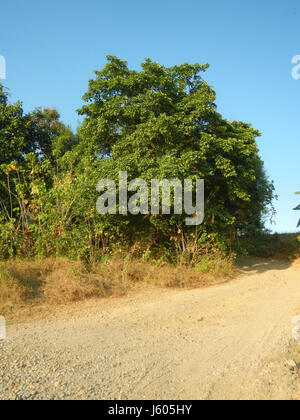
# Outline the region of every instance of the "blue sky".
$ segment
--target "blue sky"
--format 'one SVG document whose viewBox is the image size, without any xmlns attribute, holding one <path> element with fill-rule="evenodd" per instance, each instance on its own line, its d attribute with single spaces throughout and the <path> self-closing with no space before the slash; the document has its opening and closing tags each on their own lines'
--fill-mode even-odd
<svg viewBox="0 0 300 420">
<path fill-rule="evenodd" d="M 78 118 L 75 110 L 81 106 L 81 97 L 87 89 L 88 79 L 93 76 L 93 70 L 102 68 L 108 53 L 127 60 L 130 67 L 137 69 L 146 56 L 167 66 L 188 62 L 210 63 L 211 67 L 204 77 L 216 89 L 218 109 L 226 119 L 250 122 L 263 133 L 259 143 L 262 157 L 269 175 L 274 181 L 278 195 L 276 225 L 273 229 L 279 232 L 294 231 L 300 214 L 292 210 L 300 201 L 293 193 L 300 189 L 299 168 L 299 152 L 300 130 L 299 123 L 300 81 L 292 78 L 292 57 L 300 54 L 300 4 L 298 0 L 254 0 L 250 1 L 224 0 L 207 1 L 199 0 L 165 0 L 146 2 L 134 0 L 114 0 L 110 1 L 92 0 L 65 0 L 46 2 L 34 0 L 16 0 L 12 2 L 3 2 L 1 6 L 0 55 L 5 56 L 7 64 L 7 79 L 3 82 L 11 90 L 11 101 L 22 99 L 25 111 L 29 111 L 38 106 L 54 106 L 60 111 L 63 121 L 76 129 Z"/>
</svg>

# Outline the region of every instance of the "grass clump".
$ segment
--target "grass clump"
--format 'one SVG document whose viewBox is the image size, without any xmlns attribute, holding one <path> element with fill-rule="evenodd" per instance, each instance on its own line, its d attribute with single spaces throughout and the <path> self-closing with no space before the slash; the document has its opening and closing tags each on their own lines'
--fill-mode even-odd
<svg viewBox="0 0 300 420">
<path fill-rule="evenodd" d="M 151 261 L 129 255 L 123 258 L 119 255 L 105 258 L 99 263 L 88 265 L 81 261 L 75 261 L 64 258 L 50 258 L 34 260 L 14 260 L 0 263 L 0 314 L 9 319 L 21 318 L 24 312 L 29 313 L 42 306 L 55 307 L 92 298 L 99 298 L 124 296 L 130 291 L 138 288 L 150 286 L 163 288 L 167 287 L 180 288 L 203 287 L 225 281 L 234 274 L 233 261 L 223 260 L 219 257 L 203 257 L 203 262 L 194 266 L 174 264 L 164 261 Z"/>
</svg>

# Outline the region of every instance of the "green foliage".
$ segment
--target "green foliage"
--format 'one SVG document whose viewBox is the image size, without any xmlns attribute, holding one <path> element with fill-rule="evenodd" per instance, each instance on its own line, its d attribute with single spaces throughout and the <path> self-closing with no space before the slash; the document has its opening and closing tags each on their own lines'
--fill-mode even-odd
<svg viewBox="0 0 300 420">
<path fill-rule="evenodd" d="M 255 235 L 247 236 L 239 238 L 235 243 L 234 246 L 238 254 L 255 256 L 263 258 L 273 258 L 285 260 L 293 260 L 300 257 L 300 244 L 297 237 L 297 234 L 277 234 L 279 233 L 272 234 L 265 232 L 260 232 Z"/>
<path fill-rule="evenodd" d="M 0 83 L 0 164 L 5 163 L 9 163 L 12 161 L 21 161 L 24 153 L 27 153 L 31 151 L 31 145 L 29 133 L 30 125 L 30 118 L 23 114 L 22 104 L 18 102 L 15 104 L 8 104 L 8 93 Z"/>
<path fill-rule="evenodd" d="M 260 133 L 249 124 L 238 122 L 230 123 L 217 113 L 215 102 L 216 96 L 212 88 L 202 79 L 201 74 L 208 66 L 185 64 L 168 68 L 155 63 L 148 59 L 143 63 L 141 72 L 129 70 L 125 62 L 109 55 L 108 62 L 102 71 L 95 72 L 96 79 L 89 82 L 89 89 L 84 98 L 87 103 L 78 113 L 86 116 L 80 131 L 81 148 L 96 157 L 98 172 L 98 179 L 107 178 L 117 181 L 119 171 L 127 171 L 130 178 L 141 178 L 150 183 L 151 179 L 196 178 L 205 179 L 206 207 L 206 219 L 202 229 L 202 239 L 207 240 L 209 236 L 218 244 L 232 240 L 238 231 L 242 233 L 262 229 L 264 217 L 273 200 L 273 186 L 266 177 L 262 162 L 259 156 L 256 138 Z M 166 240 L 175 233 L 179 226 L 186 234 L 191 233 L 183 224 L 183 217 L 131 216 L 119 218 L 118 224 L 125 236 L 133 241 L 146 236 L 153 241 Z M 114 216 L 108 223 L 113 230 L 116 220 Z"/>
<path fill-rule="evenodd" d="M 267 178 L 258 151 L 256 138 L 261 134 L 247 123 L 226 121 L 217 111 L 215 91 L 201 78 L 209 65 L 185 64 L 167 68 L 146 58 L 140 71 L 130 70 L 126 62 L 108 55 L 108 62 L 101 71 L 97 71 L 84 98 L 86 104 L 77 112 L 86 117 L 76 136 L 62 123 L 57 110 L 37 109 L 29 114 L 24 114 L 21 103 L 9 104 L 6 90 L 0 84 L 0 255 L 4 258 L 15 256 L 66 256 L 92 261 L 99 260 L 105 253 L 117 253 L 121 248 L 134 249 L 135 254 L 146 259 L 160 259 L 179 260 L 184 264 L 198 264 L 202 253 L 231 250 L 233 241 L 250 233 L 262 231 L 265 217 L 273 210 L 274 186 Z M 95 206 L 97 198 L 96 185 L 100 179 L 107 178 L 118 181 L 119 171 L 127 171 L 129 179 L 141 178 L 149 183 L 153 179 L 205 179 L 206 208 L 204 224 L 196 229 L 184 225 L 185 216 L 144 216 L 98 215 Z"/>
</svg>

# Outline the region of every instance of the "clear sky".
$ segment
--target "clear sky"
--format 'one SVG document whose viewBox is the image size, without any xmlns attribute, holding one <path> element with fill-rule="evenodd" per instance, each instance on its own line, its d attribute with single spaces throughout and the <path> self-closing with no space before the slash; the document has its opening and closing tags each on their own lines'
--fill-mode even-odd
<svg viewBox="0 0 300 420">
<path fill-rule="evenodd" d="M 11 101 L 22 99 L 25 111 L 29 111 L 38 106 L 55 106 L 60 112 L 64 122 L 76 128 L 79 120 L 75 110 L 82 105 L 81 98 L 87 88 L 88 79 L 93 77 L 93 70 L 101 69 L 105 63 L 105 55 L 111 54 L 127 60 L 130 67 L 137 69 L 146 56 L 167 66 L 189 62 L 211 63 L 211 67 L 204 77 L 216 89 L 218 109 L 226 119 L 250 122 L 263 133 L 259 143 L 262 157 L 269 175 L 274 181 L 278 195 L 276 225 L 273 229 L 279 232 L 294 231 L 300 214 L 292 210 L 300 201 L 294 192 L 300 190 L 299 167 L 300 159 L 299 152 L 300 130 L 299 123 L 300 81 L 292 78 L 292 57 L 300 54 L 300 0 L 216 0 L 212 1 L 196 0 L 153 0 L 148 2 L 139 0 L 53 0 L 46 2 L 39 0 L 17 0 L 1 3 L 0 55 L 5 56 L 7 64 L 7 78 L 3 83 L 11 90 Z"/>
</svg>

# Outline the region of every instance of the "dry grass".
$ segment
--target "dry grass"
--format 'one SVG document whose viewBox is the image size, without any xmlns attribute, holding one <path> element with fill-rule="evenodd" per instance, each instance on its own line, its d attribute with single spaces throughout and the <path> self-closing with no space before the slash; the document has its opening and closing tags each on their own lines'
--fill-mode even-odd
<svg viewBox="0 0 300 420">
<path fill-rule="evenodd" d="M 294 340 L 290 343 L 289 352 L 285 355 L 285 359 L 289 360 L 293 360 L 298 367 L 299 369 L 300 367 L 300 343 Z"/>
<path fill-rule="evenodd" d="M 186 266 L 173 266 L 166 263 L 155 264 L 136 259 L 123 259 L 113 257 L 105 262 L 88 268 L 81 262 L 64 259 L 49 259 L 28 261 L 18 260 L 0 263 L 0 314 L 4 316 L 9 320 L 18 320 L 29 317 L 42 311 L 43 307 L 54 308 L 58 306 L 80 301 L 90 298 L 102 298 L 112 296 L 123 296 L 133 289 L 147 286 L 187 288 L 196 287 L 202 287 L 226 281 L 233 275 L 234 271 L 232 264 L 226 260 L 211 260 L 204 256 L 203 262 L 194 268 Z"/>
</svg>

